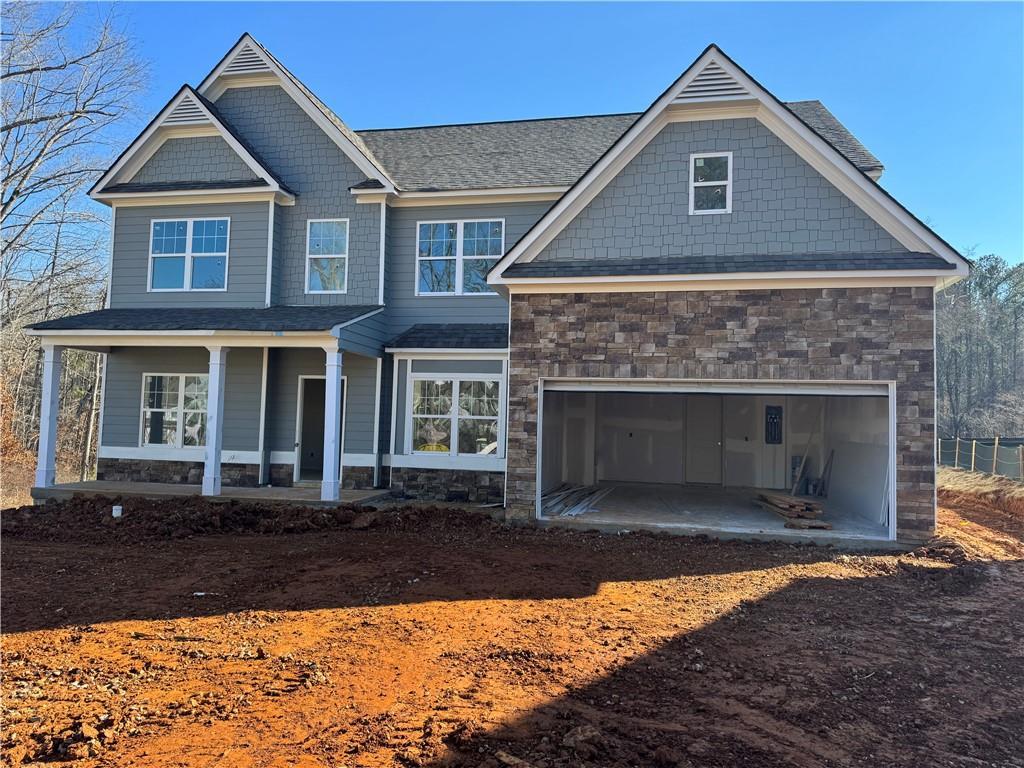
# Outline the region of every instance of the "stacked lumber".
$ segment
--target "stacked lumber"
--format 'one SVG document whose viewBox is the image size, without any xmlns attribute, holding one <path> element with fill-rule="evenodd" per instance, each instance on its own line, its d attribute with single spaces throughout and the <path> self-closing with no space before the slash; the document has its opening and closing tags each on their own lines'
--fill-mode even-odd
<svg viewBox="0 0 1024 768">
<path fill-rule="evenodd" d="M 565 517 L 574 517 L 593 510 L 596 503 L 613 491 L 614 487 L 599 488 L 595 486 L 581 486 L 564 484 L 542 496 L 541 501 L 542 514 L 546 517 L 560 516 Z"/>
<path fill-rule="evenodd" d="M 781 493 L 761 492 L 756 500 L 759 505 L 767 511 L 772 512 L 786 518 L 785 527 L 793 529 L 817 529 L 828 530 L 832 528 L 831 524 L 819 519 L 824 511 L 820 503 L 810 498 Z"/>
</svg>

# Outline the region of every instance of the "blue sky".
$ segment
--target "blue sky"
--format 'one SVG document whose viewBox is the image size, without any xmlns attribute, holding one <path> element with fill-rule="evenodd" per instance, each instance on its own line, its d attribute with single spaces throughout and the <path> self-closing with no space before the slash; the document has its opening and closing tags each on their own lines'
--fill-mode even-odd
<svg viewBox="0 0 1024 768">
<path fill-rule="evenodd" d="M 140 128 L 185 81 L 196 85 L 244 30 L 251 32 L 355 129 L 643 110 L 709 43 L 715 42 L 782 100 L 821 99 L 886 166 L 882 185 L 957 248 L 1021 261 L 1024 244 L 1024 3 L 585 4 L 236 3 L 119 3 L 119 14 L 153 68 Z"/>
</svg>

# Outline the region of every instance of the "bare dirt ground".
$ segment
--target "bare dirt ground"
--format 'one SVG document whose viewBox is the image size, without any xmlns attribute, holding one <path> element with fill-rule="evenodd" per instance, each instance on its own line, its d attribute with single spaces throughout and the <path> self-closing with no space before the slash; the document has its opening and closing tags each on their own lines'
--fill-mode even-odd
<svg viewBox="0 0 1024 768">
<path fill-rule="evenodd" d="M 127 500 L 124 519 L 109 519 L 109 505 L 80 501 L 35 510 L 2 512 L 3 752 L 7 764 L 62 760 L 77 766 L 534 766 L 1024 766 L 1024 514 L 1006 511 L 998 492 L 978 497 L 960 492 L 944 500 L 939 540 L 908 554 L 847 554 L 828 548 L 641 535 L 620 536 L 507 528 L 480 516 L 436 510 L 351 511 L 275 510 L 183 500 L 161 503 Z"/>
</svg>

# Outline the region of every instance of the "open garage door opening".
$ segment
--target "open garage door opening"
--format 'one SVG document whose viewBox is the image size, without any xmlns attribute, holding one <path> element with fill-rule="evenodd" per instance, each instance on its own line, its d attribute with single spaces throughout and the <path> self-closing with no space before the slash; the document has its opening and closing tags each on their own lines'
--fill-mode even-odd
<svg viewBox="0 0 1024 768">
<path fill-rule="evenodd" d="M 789 392 L 779 387 L 708 387 L 702 391 L 672 391 L 649 384 L 596 386 L 560 382 L 543 386 L 538 475 L 538 518 L 576 524 L 628 528 L 678 528 L 697 533 L 836 539 L 889 540 L 895 537 L 893 498 L 890 394 L 886 386 L 802 386 Z M 785 501 L 794 490 L 801 501 L 790 509 Z"/>
</svg>

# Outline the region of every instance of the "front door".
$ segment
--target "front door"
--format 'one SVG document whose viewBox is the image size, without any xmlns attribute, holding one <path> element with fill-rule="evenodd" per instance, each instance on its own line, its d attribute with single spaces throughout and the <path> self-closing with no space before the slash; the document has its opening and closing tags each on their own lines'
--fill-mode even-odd
<svg viewBox="0 0 1024 768">
<path fill-rule="evenodd" d="M 686 406 L 686 466 L 685 481 L 689 483 L 712 484 L 722 484 L 722 395 L 688 395 Z"/>
<path fill-rule="evenodd" d="M 318 480 L 322 478 L 323 462 L 325 397 L 325 380 L 321 378 L 304 378 L 300 380 L 301 418 L 297 450 L 299 458 L 299 480 Z"/>
</svg>

